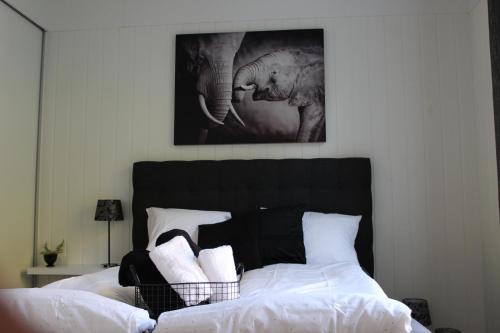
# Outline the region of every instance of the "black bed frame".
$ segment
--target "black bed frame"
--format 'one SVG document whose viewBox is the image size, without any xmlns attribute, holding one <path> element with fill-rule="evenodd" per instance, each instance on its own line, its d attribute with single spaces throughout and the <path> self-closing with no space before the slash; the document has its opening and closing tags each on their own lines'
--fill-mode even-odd
<svg viewBox="0 0 500 333">
<path fill-rule="evenodd" d="M 360 264 L 370 276 L 374 276 L 371 179 L 371 169 L 370 160 L 366 158 L 349 158 L 341 159 L 325 158 L 323 159 L 292 159 L 274 160 L 268 159 L 250 160 L 191 161 L 135 162 L 133 170 L 133 249 L 145 249 L 148 241 L 146 208 L 151 207 L 233 211 L 245 211 L 263 207 L 272 207 L 304 203 L 310 211 L 331 212 L 362 216 L 355 246 Z"/>
</svg>

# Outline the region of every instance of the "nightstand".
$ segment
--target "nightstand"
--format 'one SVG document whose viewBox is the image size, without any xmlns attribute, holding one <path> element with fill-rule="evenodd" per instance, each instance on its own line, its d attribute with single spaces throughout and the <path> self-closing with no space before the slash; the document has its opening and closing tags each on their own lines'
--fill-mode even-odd
<svg viewBox="0 0 500 333">
<path fill-rule="evenodd" d="M 31 267 L 27 269 L 26 274 L 34 277 L 34 286 L 42 286 L 49 283 L 59 280 L 63 278 L 98 272 L 106 269 L 100 265 L 63 265 L 57 266 L 52 267 L 40 266 Z"/>
</svg>

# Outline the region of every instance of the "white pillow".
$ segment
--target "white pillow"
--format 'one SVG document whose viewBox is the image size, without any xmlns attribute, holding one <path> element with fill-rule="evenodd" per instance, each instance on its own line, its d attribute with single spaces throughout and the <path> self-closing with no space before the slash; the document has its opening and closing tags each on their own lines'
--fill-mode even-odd
<svg viewBox="0 0 500 333">
<path fill-rule="evenodd" d="M 160 273 L 185 302 L 187 306 L 195 305 L 207 299 L 211 296 L 211 290 L 208 279 L 199 265 L 197 259 L 194 254 L 187 241 L 183 236 L 176 236 L 169 241 L 153 249 L 149 254 L 151 259 Z M 174 285 L 178 283 L 188 283 L 188 285 Z"/>
<path fill-rule="evenodd" d="M 354 216 L 338 214 L 330 214 L 314 212 L 305 212 L 303 218 L 304 243 L 306 255 L 306 260 L 307 264 L 329 264 L 341 262 L 347 262 L 358 263 L 357 255 L 354 246 L 359 224 L 362 216 Z"/>
<path fill-rule="evenodd" d="M 194 242 L 198 243 L 198 226 L 202 224 L 212 224 L 225 221 L 231 218 L 231 212 L 211 211 L 193 210 L 170 208 L 166 209 L 162 208 L 151 207 L 146 209 L 148 216 L 148 223 L 147 221 L 149 242 L 146 250 L 152 251 L 155 246 L 157 238 L 164 232 L 174 229 L 180 229 L 186 231 Z"/>
<path fill-rule="evenodd" d="M 113 332 L 136 333 L 153 330 L 156 321 L 150 319 L 148 311 L 86 291 L 61 289 L 28 288 L 24 289 L 10 289 L 0 290 L 0 299 L 21 321 L 32 324 L 36 329 L 42 332 L 64 333 L 69 332 Z"/>
</svg>

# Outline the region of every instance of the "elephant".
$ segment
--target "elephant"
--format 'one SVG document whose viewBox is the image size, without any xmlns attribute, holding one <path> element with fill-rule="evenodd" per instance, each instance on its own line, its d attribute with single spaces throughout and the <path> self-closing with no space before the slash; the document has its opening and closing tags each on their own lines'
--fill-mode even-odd
<svg viewBox="0 0 500 333">
<path fill-rule="evenodd" d="M 220 33 L 195 35 L 191 38 L 183 38 L 182 45 L 189 58 L 188 65 L 188 71 L 192 73 L 197 78 L 196 87 L 198 98 L 198 102 L 201 110 L 208 119 L 210 128 L 224 125 L 224 121 L 229 111 L 243 127 L 245 124 L 236 112 L 231 102 L 232 96 L 233 63 L 235 55 L 246 33 Z M 204 143 L 206 139 L 208 129 L 206 128 L 200 133 L 199 142 Z"/>
<path fill-rule="evenodd" d="M 289 105 L 298 107 L 300 122 L 296 142 L 306 142 L 317 141 L 324 132 L 325 124 L 324 89 L 324 71 L 323 48 L 311 47 L 312 48 L 288 49 L 282 49 L 266 54 L 239 68 L 233 80 L 233 101 L 238 102 L 242 100 L 246 91 L 254 90 L 252 98 L 256 100 L 279 101 L 288 100 Z"/>
</svg>

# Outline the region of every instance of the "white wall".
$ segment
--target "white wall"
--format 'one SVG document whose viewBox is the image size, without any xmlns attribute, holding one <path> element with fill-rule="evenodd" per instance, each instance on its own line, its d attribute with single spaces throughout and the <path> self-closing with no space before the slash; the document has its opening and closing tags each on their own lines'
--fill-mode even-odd
<svg viewBox="0 0 500 333">
<path fill-rule="evenodd" d="M 30 286 L 30 281 L 22 272 L 32 265 L 33 254 L 36 157 L 38 121 L 38 104 L 41 56 L 42 32 L 2 3 L 0 3 L 0 157 L 0 278 L 2 287 L 13 287 Z"/>
<path fill-rule="evenodd" d="M 242 21 L 260 19 L 267 19 L 271 20 L 297 18 L 337 17 L 360 16 L 401 15 L 451 13 L 469 12 L 479 0 L 307 0 L 251 0 L 208 0 L 95 0 L 8 0 L 14 5 L 49 31 L 62 31 L 82 29 L 97 29 L 132 26 L 142 26 L 170 24 L 182 24 L 188 22 L 213 22 Z"/>
<path fill-rule="evenodd" d="M 96 199 L 105 197 L 123 199 L 127 220 L 112 226 L 112 256 L 116 262 L 131 248 L 131 166 L 134 161 L 147 160 L 366 156 L 372 158 L 374 170 L 373 182 L 375 238 L 376 278 L 390 296 L 398 299 L 413 296 L 429 299 L 435 326 L 452 326 L 471 333 L 485 332 L 484 313 L 483 266 L 481 230 L 477 215 L 481 208 L 477 146 L 480 119 L 476 119 L 473 83 L 472 20 L 468 12 L 458 13 L 395 15 L 375 15 L 352 17 L 327 17 L 303 19 L 274 19 L 232 20 L 244 11 L 239 2 L 226 11 L 224 20 L 211 22 L 152 25 L 160 22 L 161 10 L 151 15 L 151 25 L 134 26 L 150 18 L 149 9 L 142 13 L 128 12 L 131 2 L 119 9 L 121 17 L 128 17 L 132 26 L 53 32 L 48 34 L 42 130 L 38 243 L 67 240 L 67 254 L 61 258 L 61 263 L 97 263 L 106 261 L 106 225 L 93 221 Z M 174 37 L 177 33 L 297 28 L 318 28 L 325 28 L 326 98 L 328 142 L 323 144 L 294 144 L 173 147 Z M 184 5 L 172 2 L 162 12 L 169 17 L 176 13 L 175 22 L 188 22 L 192 17 L 182 17 Z M 483 151 L 489 162 L 491 151 Z"/>
<path fill-rule="evenodd" d="M 480 208 L 483 236 L 485 305 L 487 324 L 487 332 L 500 332 L 500 272 L 500 228 L 498 198 L 496 153 L 492 87 L 491 64 L 488 29 L 488 13 L 487 0 L 481 0 L 480 4 L 472 11 L 473 50 L 475 111 L 477 115 L 478 139 L 478 149 L 479 155 L 478 162 L 479 170 L 480 200 L 481 204 Z"/>
</svg>

